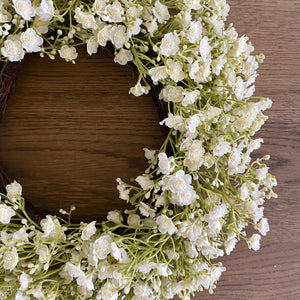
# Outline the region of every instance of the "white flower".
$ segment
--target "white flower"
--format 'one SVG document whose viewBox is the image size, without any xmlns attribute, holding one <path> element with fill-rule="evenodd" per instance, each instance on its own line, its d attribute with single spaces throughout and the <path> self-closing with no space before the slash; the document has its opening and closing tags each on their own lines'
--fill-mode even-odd
<svg viewBox="0 0 300 300">
<path fill-rule="evenodd" d="M 185 174 L 183 170 L 179 170 L 173 175 L 169 176 L 165 187 L 166 189 L 171 191 L 172 193 L 176 193 L 185 192 L 188 188 L 190 185 L 192 181 L 192 177 L 190 175 L 186 174 Z"/>
<path fill-rule="evenodd" d="M 11 36 L 6 40 L 4 41 L 4 45 L 1 49 L 1 52 L 3 56 L 8 58 L 10 60 L 8 61 L 14 62 L 22 60 L 24 58 L 25 52 L 19 39 L 15 36 Z"/>
<path fill-rule="evenodd" d="M 5 225 L 10 223 L 11 217 L 15 216 L 16 214 L 14 210 L 10 207 L 5 204 L 0 204 L 0 222 Z"/>
<path fill-rule="evenodd" d="M 29 300 L 29 299 L 26 295 L 25 297 L 21 291 L 17 291 L 17 293 L 15 295 L 14 300 Z"/>
<path fill-rule="evenodd" d="M 133 56 L 131 50 L 121 49 L 115 57 L 114 60 L 115 63 L 119 63 L 121 65 L 126 65 L 127 63 L 128 62 L 133 60 Z"/>
<path fill-rule="evenodd" d="M 167 118 L 160 122 L 160 125 L 166 124 L 165 125 L 170 128 L 175 128 L 173 129 L 178 130 L 182 132 L 185 128 L 185 126 L 184 121 L 182 117 L 178 115 L 174 115 L 170 113 L 169 113 Z"/>
<path fill-rule="evenodd" d="M 122 22 L 122 15 L 124 14 L 124 10 L 120 2 L 116 0 L 111 4 L 107 5 L 105 9 L 106 15 L 102 16 L 102 19 L 107 22 L 111 22 L 115 23 Z"/>
<path fill-rule="evenodd" d="M 50 252 L 48 246 L 44 244 L 40 244 L 36 246 L 36 252 L 38 256 L 39 254 L 39 262 L 42 263 L 46 263 L 48 260 L 50 256 Z"/>
<path fill-rule="evenodd" d="M 108 280 L 105 283 L 101 288 L 98 294 L 97 295 L 96 299 L 99 300 L 117 300 L 118 298 L 118 288 L 115 287 L 112 282 Z"/>
<path fill-rule="evenodd" d="M 184 161 L 184 165 L 188 167 L 190 170 L 194 171 L 200 168 L 200 167 L 203 163 L 203 156 L 205 152 L 205 150 L 203 146 L 202 141 L 196 140 L 194 140 L 191 145 L 186 154 L 186 156 Z"/>
<path fill-rule="evenodd" d="M 94 248 L 94 252 L 95 256 L 99 259 L 105 259 L 107 256 L 111 251 L 111 247 L 112 241 L 111 237 L 107 234 L 102 236 L 95 241 L 93 246 Z"/>
<path fill-rule="evenodd" d="M 187 106 L 191 104 L 195 103 L 195 102 L 199 96 L 200 95 L 200 91 L 198 90 L 194 90 L 189 92 L 187 91 L 183 91 L 183 93 L 184 97 L 182 101 L 182 105 L 186 107 Z"/>
<path fill-rule="evenodd" d="M 123 249 L 117 248 L 119 247 L 115 244 L 117 243 L 112 242 L 111 245 L 111 252 L 110 252 L 113 257 L 117 260 L 120 261 L 122 257 L 122 253 L 121 250 Z"/>
<path fill-rule="evenodd" d="M 212 70 L 213 73 L 217 75 L 220 75 L 220 73 L 223 67 L 226 62 L 226 58 L 222 57 L 218 57 L 218 58 L 213 60 L 211 64 Z"/>
<path fill-rule="evenodd" d="M 170 201 L 173 205 L 174 204 L 181 206 L 189 205 L 199 198 L 199 197 L 195 191 L 192 186 L 189 186 L 186 191 L 182 192 L 174 193 L 171 195 Z"/>
<path fill-rule="evenodd" d="M 249 189 L 247 183 L 243 183 L 241 187 L 240 187 L 238 192 L 239 192 L 240 199 L 245 200 L 249 197 L 250 193 L 249 194 Z"/>
<path fill-rule="evenodd" d="M 138 176 L 135 180 L 142 188 L 144 190 L 152 189 L 154 185 L 154 182 L 146 176 Z"/>
<path fill-rule="evenodd" d="M 9 200 L 14 201 L 18 198 L 17 197 L 22 195 L 22 186 L 18 183 L 15 181 L 13 181 L 13 182 L 7 185 L 6 186 L 7 198 L 8 196 Z"/>
<path fill-rule="evenodd" d="M 109 211 L 107 216 L 107 220 L 112 221 L 115 223 L 120 224 L 122 220 L 120 213 L 117 211 Z"/>
<path fill-rule="evenodd" d="M 180 102 L 183 100 L 183 88 L 180 86 L 176 86 L 166 85 L 161 91 L 159 95 L 159 99 L 163 99 L 165 102 L 170 101 L 175 103 Z"/>
<path fill-rule="evenodd" d="M 269 230 L 269 226 L 268 219 L 266 218 L 262 218 L 259 223 L 257 223 L 254 227 L 259 231 L 261 235 L 265 236 Z"/>
<path fill-rule="evenodd" d="M 130 88 L 129 93 L 134 95 L 135 96 L 140 96 L 144 94 L 148 94 L 150 89 L 150 87 L 148 86 L 142 86 L 139 81 L 135 86 Z"/>
<path fill-rule="evenodd" d="M 47 215 L 46 218 L 42 219 L 40 222 L 41 227 L 44 232 L 44 237 L 46 237 L 50 235 L 55 229 L 55 224 L 52 217 L 53 216 Z"/>
<path fill-rule="evenodd" d="M 176 227 L 170 218 L 165 215 L 161 215 L 156 218 L 156 222 L 159 227 L 159 231 L 162 233 L 167 233 L 171 235 L 175 233 L 176 233 L 177 229 Z"/>
<path fill-rule="evenodd" d="M 19 278 L 20 284 L 19 290 L 21 291 L 25 291 L 27 290 L 29 285 L 32 280 L 32 278 L 27 274 L 23 272 L 22 273 Z"/>
<path fill-rule="evenodd" d="M 128 216 L 127 221 L 128 225 L 131 226 L 135 227 L 140 226 L 140 216 L 136 214 L 132 214 Z"/>
<path fill-rule="evenodd" d="M 242 100 L 246 91 L 247 87 L 247 82 L 244 82 L 242 78 L 239 76 L 236 80 L 234 87 L 234 92 L 237 100 Z"/>
<path fill-rule="evenodd" d="M 208 78 L 211 73 L 210 68 L 210 63 L 208 62 L 204 63 L 202 59 L 199 59 L 194 62 L 193 63 L 190 68 L 189 73 L 190 78 L 194 80 L 197 83 L 203 83 L 208 81 Z"/>
<path fill-rule="evenodd" d="M 223 140 L 220 140 L 218 144 L 214 147 L 213 148 L 213 155 L 219 157 L 220 157 L 231 151 L 231 145 L 230 143 Z"/>
<path fill-rule="evenodd" d="M 35 22 L 35 28 L 36 32 L 38 32 L 40 34 L 46 34 L 48 31 L 49 30 L 48 21 L 42 21 L 38 19 L 36 19 Z"/>
<path fill-rule="evenodd" d="M 9 270 L 11 272 L 16 266 L 18 262 L 18 255 L 17 250 L 14 246 L 11 251 L 5 251 L 3 257 L 3 267 L 5 270 Z"/>
<path fill-rule="evenodd" d="M 26 229 L 23 227 L 17 231 L 13 233 L 13 235 L 12 239 L 19 242 L 27 242 L 28 240 L 28 234 L 26 233 Z"/>
<path fill-rule="evenodd" d="M 158 67 L 150 68 L 148 72 L 151 77 L 152 81 L 154 82 L 158 82 L 160 80 L 164 79 L 168 77 L 167 68 L 166 66 L 160 66 Z"/>
<path fill-rule="evenodd" d="M 84 29 L 94 29 L 96 30 L 98 26 L 97 25 L 94 17 L 92 14 L 84 12 L 82 12 L 80 7 L 78 7 L 75 9 L 75 13 L 74 17 L 77 22 L 77 23 L 81 24 Z"/>
<path fill-rule="evenodd" d="M 78 285 L 77 290 L 80 294 L 81 296 L 86 297 L 83 299 L 87 299 L 90 298 L 93 294 L 93 290 L 88 289 L 87 287 L 90 282 L 92 283 L 92 281 L 88 280 L 89 281 L 84 281 L 82 282 L 86 282 L 86 286 L 84 285 Z M 79 282 L 78 278 L 76 281 Z M 82 280 L 86 280 L 85 278 Z"/>
<path fill-rule="evenodd" d="M 156 152 L 155 150 L 151 150 L 147 148 L 143 148 L 143 149 L 145 153 L 145 158 L 148 160 L 153 161 L 155 160 L 155 156 Z"/>
<path fill-rule="evenodd" d="M 86 241 L 90 239 L 92 235 L 93 236 L 96 232 L 96 225 L 95 227 L 96 221 L 93 221 L 91 222 L 82 229 L 82 233 L 81 236 L 82 240 L 85 240 Z"/>
<path fill-rule="evenodd" d="M 7 23 L 8 26 L 8 23 L 12 20 L 12 16 L 9 12 L 2 8 L 1 10 L 1 3 L 0 6 L 0 23 Z M 8 30 L 8 28 L 4 28 L 7 30 Z"/>
<path fill-rule="evenodd" d="M 169 159 L 165 153 L 159 153 L 158 156 L 158 165 L 159 169 L 158 171 L 163 174 L 168 175 L 170 173 L 171 169 L 171 164 Z"/>
<path fill-rule="evenodd" d="M 185 74 L 183 70 L 183 65 L 181 62 L 170 59 L 167 59 L 166 64 L 168 68 L 167 71 L 171 79 L 175 81 L 176 82 L 183 80 L 185 78 Z"/>
<path fill-rule="evenodd" d="M 190 26 L 188 32 L 187 36 L 190 43 L 195 43 L 200 41 L 201 40 L 202 32 L 202 25 L 200 21 L 193 21 Z"/>
<path fill-rule="evenodd" d="M 174 204 L 183 206 L 184 205 L 189 205 L 197 199 L 200 197 L 196 194 L 196 193 L 191 184 L 192 180 L 191 176 L 187 174 L 185 174 L 183 170 L 179 170 L 173 175 L 169 176 L 165 176 L 163 179 L 164 189 L 171 191 L 172 193 L 170 200 L 171 203 Z"/>
<path fill-rule="evenodd" d="M 268 173 L 268 169 L 270 168 L 266 167 L 263 167 L 265 168 L 260 168 L 256 170 L 255 175 L 256 173 L 256 178 L 259 180 L 264 180 L 266 177 Z"/>
<path fill-rule="evenodd" d="M 168 57 L 172 55 L 175 55 L 179 50 L 180 39 L 179 38 L 176 34 L 170 32 L 170 33 L 165 34 L 161 42 L 160 48 L 161 54 Z"/>
<path fill-rule="evenodd" d="M 201 124 L 199 116 L 196 114 L 197 115 L 192 115 L 188 118 L 186 120 L 186 128 L 188 132 L 194 133 L 196 132 L 196 128 L 200 125 L 200 122 Z"/>
<path fill-rule="evenodd" d="M 134 6 L 130 6 L 126 11 L 126 15 L 131 17 L 134 18 L 139 18 L 141 16 L 142 12 L 141 8 L 138 8 Z"/>
<path fill-rule="evenodd" d="M 229 234 L 226 241 L 224 243 L 225 251 L 228 256 L 231 252 L 232 252 L 235 247 L 237 242 L 236 235 L 236 234 L 232 233 L 234 234 Z"/>
<path fill-rule="evenodd" d="M 91 291 L 94 290 L 94 285 L 92 280 L 92 276 L 89 275 L 89 276 L 82 275 L 78 277 L 76 281 L 79 286 Z"/>
<path fill-rule="evenodd" d="M 111 32 L 112 26 L 110 25 L 106 25 L 104 26 L 99 28 L 99 30 L 97 34 L 97 40 L 100 46 L 105 47 L 107 42 L 111 39 Z"/>
<path fill-rule="evenodd" d="M 36 298 L 41 299 L 45 299 L 44 297 L 44 293 L 42 289 L 42 285 L 38 285 L 40 286 L 34 288 L 30 290 L 30 293 Z"/>
<path fill-rule="evenodd" d="M 14 180 L 13 182 L 7 185 L 6 186 L 6 194 L 8 199 L 12 201 L 16 201 L 17 197 L 18 197 L 22 195 L 22 187 L 19 183 Z"/>
<path fill-rule="evenodd" d="M 206 36 L 204 37 L 203 37 L 200 43 L 200 53 L 202 58 L 204 62 L 205 63 L 211 60 L 211 46 L 209 44 L 208 37 Z"/>
<path fill-rule="evenodd" d="M 119 192 L 119 197 L 124 200 L 129 201 L 129 196 L 130 190 L 126 188 L 124 184 L 120 178 L 117 178 L 116 180 L 118 183 L 117 188 Z"/>
<path fill-rule="evenodd" d="M 50 21 L 52 18 L 54 14 L 55 10 L 52 0 L 42 0 L 39 7 L 37 9 L 37 15 L 38 15 L 40 20 L 43 21 Z"/>
<path fill-rule="evenodd" d="M 155 210 L 151 208 L 146 204 L 143 202 L 141 202 L 139 206 L 139 209 L 141 213 L 143 216 L 148 217 L 150 216 L 152 219 L 155 215 Z"/>
<path fill-rule="evenodd" d="M 13 0 L 13 6 L 18 15 L 19 15 L 25 20 L 29 20 L 33 17 L 35 16 L 35 9 L 34 9 L 30 0 Z"/>
<path fill-rule="evenodd" d="M 146 284 L 138 283 L 140 284 L 136 284 L 134 288 L 134 292 L 135 296 L 134 300 L 146 300 L 144 299 L 150 300 L 149 296 L 151 295 L 152 291 L 152 289 Z"/>
<path fill-rule="evenodd" d="M 258 251 L 260 248 L 260 242 L 261 236 L 258 234 L 253 234 L 248 241 L 248 243 L 249 249 L 253 249 L 254 251 Z"/>
<path fill-rule="evenodd" d="M 156 31 L 158 29 L 158 25 L 156 19 L 152 19 L 152 20 L 145 23 L 144 24 L 146 27 L 150 35 L 150 36 L 154 36 L 153 35 Z"/>
<path fill-rule="evenodd" d="M 79 268 L 81 267 L 76 266 L 69 262 L 67 262 L 64 268 L 65 271 L 68 272 L 68 273 L 71 277 L 76 278 L 84 276 L 84 272 Z"/>
<path fill-rule="evenodd" d="M 141 29 L 140 25 L 144 22 L 139 18 L 137 19 L 136 20 L 129 23 L 127 29 L 128 27 L 128 32 L 130 32 L 130 35 L 136 35 L 140 33 Z"/>
<path fill-rule="evenodd" d="M 59 53 L 61 58 L 65 59 L 67 61 L 71 61 L 76 59 L 78 55 L 78 54 L 75 47 L 66 45 L 63 45 L 60 50 L 58 50 Z"/>
<path fill-rule="evenodd" d="M 238 39 L 235 45 L 234 51 L 235 53 L 234 52 L 235 57 L 238 57 L 239 56 L 247 50 L 247 45 L 248 37 L 244 36 L 242 36 L 242 37 Z"/>
<path fill-rule="evenodd" d="M 187 8 L 195 10 L 199 10 L 201 8 L 201 4 L 199 0 L 184 0 L 184 4 L 188 7 Z"/>
<path fill-rule="evenodd" d="M 138 272 L 140 272 L 144 274 L 148 274 L 149 273 L 157 266 L 156 263 L 147 261 L 141 261 L 137 266 L 137 268 L 136 268 Z"/>
<path fill-rule="evenodd" d="M 193 244 L 189 241 L 185 241 L 184 244 L 185 250 L 187 254 L 190 258 L 194 258 L 198 256 L 198 252 L 194 244 Z"/>
<path fill-rule="evenodd" d="M 103 12 L 106 6 L 107 0 L 95 0 L 92 7 L 92 11 L 98 14 L 102 14 L 100 13 Z"/>
<path fill-rule="evenodd" d="M 126 32 L 126 27 L 123 25 L 120 25 L 112 27 L 111 32 L 111 40 L 114 45 L 118 48 L 122 48 L 127 41 L 128 43 L 129 37 L 129 35 L 127 31 Z"/>
<path fill-rule="evenodd" d="M 242 157 L 241 156 L 241 152 L 235 148 L 234 148 L 230 154 L 229 157 L 228 162 L 229 172 L 230 174 L 234 174 L 237 170 L 237 169 L 241 162 Z"/>
<path fill-rule="evenodd" d="M 163 22 L 168 20 L 170 17 L 169 11 L 167 6 L 166 6 L 162 4 L 158 1 L 156 1 L 153 9 L 153 13 L 156 18 L 157 18 L 159 23 L 163 23 Z"/>
<path fill-rule="evenodd" d="M 98 42 L 97 37 L 93 36 L 91 36 L 87 41 L 87 51 L 89 55 L 91 55 L 97 53 L 98 47 Z"/>
<path fill-rule="evenodd" d="M 37 52 L 41 51 L 41 47 L 40 47 L 43 43 L 43 38 L 38 35 L 34 29 L 30 28 L 29 28 L 25 30 L 27 31 L 21 33 L 20 40 L 24 49 L 28 52 L 30 53 L 33 52 Z"/>
</svg>

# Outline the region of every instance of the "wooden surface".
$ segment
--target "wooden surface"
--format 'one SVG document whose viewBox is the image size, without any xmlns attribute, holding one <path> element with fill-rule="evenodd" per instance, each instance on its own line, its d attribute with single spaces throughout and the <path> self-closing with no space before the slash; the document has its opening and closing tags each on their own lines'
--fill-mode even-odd
<svg viewBox="0 0 300 300">
<path fill-rule="evenodd" d="M 67 209 L 73 202 L 78 208 L 76 218 L 90 220 L 103 218 L 108 210 L 125 206 L 117 197 L 115 178 L 119 176 L 125 180 L 138 175 L 145 169 L 142 147 L 157 148 L 163 140 L 163 134 L 151 96 L 138 98 L 128 95 L 127 91 L 135 82 L 132 69 L 114 64 L 108 53 L 101 52 L 93 57 L 82 55 L 75 66 L 59 61 L 42 60 L 33 55 L 27 59 L 10 100 L 4 120 L 0 123 L 0 159 L 9 176 L 21 182 L 24 187 L 24 195 L 36 206 L 47 209 L 54 213 L 61 207 Z M 271 97 L 274 102 L 273 108 L 268 111 L 269 120 L 258 135 L 264 138 L 265 143 L 258 153 L 272 155 L 269 164 L 279 183 L 276 189 L 279 197 L 265 203 L 265 216 L 269 218 L 271 231 L 262 241 L 262 249 L 258 252 L 249 251 L 242 241 L 230 256 L 222 259 L 228 270 L 223 274 L 213 295 L 206 293 L 197 294 L 195 299 L 244 299 L 300 300 L 300 173 L 299 136 L 300 116 L 299 111 L 300 57 L 300 0 L 279 1 L 275 0 L 249 1 L 230 0 L 231 12 L 229 21 L 233 22 L 239 33 L 248 35 L 256 49 L 256 53 L 264 52 L 267 57 L 259 72 L 261 76 L 257 80 L 257 94 Z"/>
</svg>

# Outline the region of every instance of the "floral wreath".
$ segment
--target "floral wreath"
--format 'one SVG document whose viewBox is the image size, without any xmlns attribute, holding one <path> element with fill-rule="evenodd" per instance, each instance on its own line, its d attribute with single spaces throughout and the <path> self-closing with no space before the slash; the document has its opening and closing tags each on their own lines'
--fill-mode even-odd
<svg viewBox="0 0 300 300">
<path fill-rule="evenodd" d="M 52 59 L 58 56 L 73 63 L 77 57 L 76 46 L 86 44 L 89 55 L 96 53 L 99 46 L 109 48 L 114 55 L 114 61 L 122 65 L 134 64 L 139 73 L 138 82 L 129 91 L 136 96 L 146 94 L 153 88 L 159 89 L 159 100 L 167 108 L 167 114 L 160 124 L 168 128 L 167 137 L 159 150 L 144 149 L 149 166 L 142 175 L 135 178 L 136 184 L 128 184 L 117 178 L 120 198 L 132 204 L 131 210 L 109 212 L 105 221 L 73 224 L 70 217 L 74 207 L 68 212 L 60 210 L 65 217 L 47 215 L 39 222 L 30 214 L 21 195 L 22 186 L 14 181 L 6 186 L 7 194 L 1 194 L 0 215 L 0 299 L 95 299 L 99 300 L 128 299 L 138 300 L 157 299 L 170 299 L 177 295 L 183 299 L 189 299 L 194 292 L 208 289 L 211 293 L 225 268 L 217 259 L 233 250 L 238 240 L 242 239 L 255 251 L 260 248 L 260 238 L 269 231 L 268 219 L 263 216 L 265 198 L 277 197 L 271 188 L 277 184 L 264 162 L 269 155 L 252 161 L 250 154 L 261 146 L 262 138 L 252 138 L 268 118 L 263 113 L 273 102 L 267 98 L 253 96 L 258 64 L 263 61 L 264 55 L 251 56 L 254 49 L 246 36 L 239 37 L 231 23 L 227 28 L 224 24 L 230 8 L 225 0 L 138 0 L 1 0 L 0 5 L 0 60 L 4 63 L 21 61 L 26 53 L 37 52 Z M 248 237 L 244 228 L 251 224 L 258 232 Z"/>
</svg>

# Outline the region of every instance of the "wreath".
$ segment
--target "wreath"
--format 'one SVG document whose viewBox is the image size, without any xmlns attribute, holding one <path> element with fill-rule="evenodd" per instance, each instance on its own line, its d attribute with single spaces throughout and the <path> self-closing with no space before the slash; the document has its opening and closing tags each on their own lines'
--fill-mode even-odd
<svg viewBox="0 0 300 300">
<path fill-rule="evenodd" d="M 0 5 L 1 90 L 12 83 L 3 84 L 7 78 L 7 67 L 22 60 L 26 53 L 37 52 L 52 59 L 58 56 L 74 64 L 77 57 L 77 46 L 85 44 L 90 55 L 97 52 L 98 47 L 104 47 L 113 53 L 115 62 L 124 65 L 128 63 L 134 65 L 139 75 L 136 85 L 128 91 L 136 97 L 157 90 L 157 100 L 167 112 L 160 124 L 169 130 L 160 150 L 143 149 L 150 166 L 130 184 L 117 179 L 120 198 L 130 203 L 133 209 L 122 211 L 110 211 L 105 221 L 75 224 L 71 222 L 71 213 L 75 208 L 71 207 L 69 212 L 60 209 L 62 216 L 46 215 L 40 221 L 25 205 L 21 185 L 14 181 L 6 186 L 6 195 L 1 194 L 0 215 L 0 299 L 95 299 L 99 300 L 128 299 L 138 300 L 155 299 L 170 299 L 177 295 L 182 299 L 188 299 L 197 291 L 207 289 L 212 293 L 216 283 L 224 269 L 218 257 L 231 254 L 238 240 L 245 240 L 249 248 L 257 251 L 260 247 L 260 240 L 269 230 L 268 220 L 263 215 L 265 198 L 277 197 L 271 188 L 277 184 L 264 161 L 270 159 L 267 155 L 252 161 L 252 152 L 261 147 L 262 139 L 253 137 L 267 119 L 263 112 L 273 103 L 269 98 L 253 96 L 258 65 L 263 61 L 264 55 L 252 55 L 254 48 L 246 36 L 239 37 L 232 24 L 226 27 L 224 23 L 230 8 L 225 0 L 94 0 L 1 0 Z M 258 232 L 249 236 L 244 229 L 251 224 Z"/>
</svg>

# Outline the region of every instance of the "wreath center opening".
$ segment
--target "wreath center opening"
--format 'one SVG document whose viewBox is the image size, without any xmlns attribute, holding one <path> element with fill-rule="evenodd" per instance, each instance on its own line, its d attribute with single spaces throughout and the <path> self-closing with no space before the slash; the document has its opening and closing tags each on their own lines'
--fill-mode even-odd
<svg viewBox="0 0 300 300">
<path fill-rule="evenodd" d="M 163 129 L 158 123 L 159 119 L 151 95 L 144 95 L 138 98 L 128 94 L 128 90 L 136 81 L 135 74 L 129 66 L 124 67 L 114 63 L 112 58 L 106 51 L 99 51 L 98 55 L 90 57 L 82 50 L 75 65 L 67 64 L 62 60 L 41 59 L 36 55 L 29 56 L 20 71 L 16 85 L 13 90 L 3 119 L 0 123 L 1 131 L 0 161 L 9 178 L 21 182 L 24 189 L 24 195 L 37 209 L 45 209 L 55 214 L 59 207 L 68 210 L 73 203 L 78 209 L 71 215 L 75 221 L 89 221 L 95 218 L 104 219 L 108 211 L 115 209 L 121 209 L 131 207 L 118 197 L 116 178 L 120 177 L 127 182 L 142 173 L 147 165 L 143 151 L 143 147 L 158 149 L 164 139 Z"/>
</svg>

